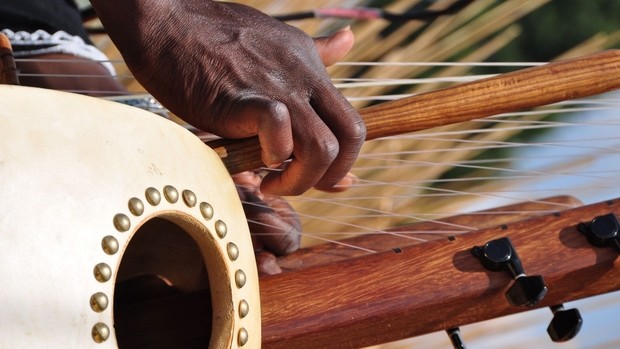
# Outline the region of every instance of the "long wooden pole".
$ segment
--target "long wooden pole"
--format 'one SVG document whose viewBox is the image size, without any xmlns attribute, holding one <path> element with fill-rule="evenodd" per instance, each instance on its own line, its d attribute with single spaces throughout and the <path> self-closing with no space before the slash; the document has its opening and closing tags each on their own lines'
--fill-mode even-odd
<svg viewBox="0 0 620 349">
<path fill-rule="evenodd" d="M 455 86 L 361 109 L 360 113 L 367 126 L 367 140 L 407 133 L 481 118 L 506 112 L 523 110 L 567 100 L 592 96 L 620 88 L 620 50 L 610 50 L 588 56 L 570 60 L 554 62 Z M 258 168 L 264 166 L 260 158 L 260 145 L 256 138 L 239 140 L 218 140 L 206 143 L 217 152 L 230 172 L 235 173 Z"/>
<path fill-rule="evenodd" d="M 488 271 L 470 251 L 473 247 L 501 237 L 510 237 L 528 275 L 542 275 L 549 289 L 545 298 L 535 307 L 547 307 L 582 298 L 614 291 L 620 289 L 620 269 L 617 249 L 611 247 L 601 248 L 590 245 L 584 235 L 577 230 L 578 224 L 609 213 L 620 215 L 620 199 L 604 202 L 510 223 L 466 234 L 408 247 L 262 278 L 260 283 L 264 349 L 283 348 L 359 348 L 442 330 L 532 309 L 510 305 L 504 294 L 513 281 L 508 273 Z"/>
</svg>

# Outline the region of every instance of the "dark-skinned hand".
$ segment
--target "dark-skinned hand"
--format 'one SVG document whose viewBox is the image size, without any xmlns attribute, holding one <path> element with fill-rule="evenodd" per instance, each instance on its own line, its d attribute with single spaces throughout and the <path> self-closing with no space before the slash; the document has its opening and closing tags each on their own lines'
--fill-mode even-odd
<svg viewBox="0 0 620 349">
<path fill-rule="evenodd" d="M 349 171 L 365 138 L 365 126 L 358 113 L 334 87 L 325 71 L 324 63 L 333 63 L 330 52 L 319 53 L 316 46 L 330 45 L 328 38 L 315 41 L 303 32 L 244 5 L 203 0 L 92 0 L 93 5 L 110 36 L 119 49 L 136 79 L 166 107 L 192 125 L 225 138 L 240 138 L 258 135 L 262 148 L 262 159 L 268 166 L 277 167 L 287 159 L 293 158 L 284 171 L 270 173 L 261 183 L 261 192 L 276 195 L 298 195 L 312 187 L 330 188 L 340 181 Z M 346 29 L 331 40 L 345 41 L 352 35 Z"/>
<path fill-rule="evenodd" d="M 302 230 L 301 224 L 297 213 L 283 197 L 274 195 L 264 194 L 260 191 L 261 177 L 254 172 L 248 171 L 233 176 L 248 222 L 252 237 L 259 274 L 276 274 L 281 272 L 276 256 L 290 253 L 295 251 L 299 248 Z M 339 184 L 327 191 L 344 191 L 355 182 L 355 176 L 349 173 L 341 180 Z"/>
</svg>

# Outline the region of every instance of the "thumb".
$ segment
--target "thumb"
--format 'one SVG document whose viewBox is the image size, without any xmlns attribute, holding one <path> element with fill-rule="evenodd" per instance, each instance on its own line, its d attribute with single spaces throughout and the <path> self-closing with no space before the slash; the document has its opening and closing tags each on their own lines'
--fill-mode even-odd
<svg viewBox="0 0 620 349">
<path fill-rule="evenodd" d="M 351 49 L 354 43 L 354 35 L 348 26 L 328 36 L 315 38 L 314 41 L 316 48 L 325 66 L 329 66 L 341 60 Z"/>
</svg>

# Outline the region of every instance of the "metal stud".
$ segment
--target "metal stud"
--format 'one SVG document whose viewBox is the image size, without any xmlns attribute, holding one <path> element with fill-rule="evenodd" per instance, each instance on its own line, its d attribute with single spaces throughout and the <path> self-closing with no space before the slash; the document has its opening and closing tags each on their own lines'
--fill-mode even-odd
<svg viewBox="0 0 620 349">
<path fill-rule="evenodd" d="M 112 271 L 110 267 L 106 264 L 104 263 L 100 263 L 95 266 L 94 271 L 94 275 L 97 281 L 101 282 L 105 282 L 109 281 L 112 275 Z"/>
<path fill-rule="evenodd" d="M 243 318 L 247 316 L 249 312 L 249 305 L 247 301 L 243 300 L 241 300 L 239 304 L 239 314 L 240 318 Z"/>
<path fill-rule="evenodd" d="M 108 339 L 110 335 L 110 331 L 109 327 L 105 324 L 100 322 L 101 323 L 96 323 L 93 327 L 91 333 L 92 337 L 95 342 L 100 343 L 104 342 Z"/>
<path fill-rule="evenodd" d="M 143 202 L 139 199 L 134 197 L 129 200 L 128 205 L 129 211 L 135 216 L 139 216 L 143 214 L 144 210 L 144 206 Z"/>
<path fill-rule="evenodd" d="M 182 195 L 183 200 L 185 204 L 189 207 L 193 207 L 196 205 L 197 201 L 196 195 L 191 191 L 189 190 L 183 190 Z"/>
<path fill-rule="evenodd" d="M 109 236 L 105 236 L 102 240 L 101 245 L 105 253 L 109 255 L 113 255 L 117 253 L 119 249 L 119 245 L 118 241 L 115 237 L 108 235 Z"/>
<path fill-rule="evenodd" d="M 243 346 L 248 342 L 249 338 L 249 336 L 247 331 L 245 328 L 241 328 L 238 333 L 238 344 L 239 346 Z"/>
<path fill-rule="evenodd" d="M 202 202 L 200 205 L 200 210 L 202 215 L 206 220 L 210 220 L 212 219 L 214 214 L 213 207 L 209 204 L 205 202 Z"/>
<path fill-rule="evenodd" d="M 231 261 L 236 261 L 239 255 L 239 250 L 237 246 L 234 243 L 230 242 L 227 246 L 227 252 L 229 257 Z"/>
<path fill-rule="evenodd" d="M 247 279 L 246 278 L 246 274 L 240 269 L 235 272 L 235 282 L 238 288 L 242 288 L 246 283 Z"/>
<path fill-rule="evenodd" d="M 108 298 L 106 294 L 102 292 L 98 292 L 94 294 L 93 294 L 90 299 L 90 305 L 93 311 L 98 312 L 102 312 L 106 309 L 107 309 L 109 302 Z"/>
<path fill-rule="evenodd" d="M 125 232 L 129 230 L 131 226 L 131 224 L 129 218 L 125 214 L 119 213 L 114 216 L 113 221 L 114 227 L 120 232 Z"/>
<path fill-rule="evenodd" d="M 146 189 L 145 194 L 147 201 L 153 206 L 157 206 L 161 201 L 161 196 L 160 192 L 156 189 L 152 187 L 150 187 Z"/>
<path fill-rule="evenodd" d="M 219 220 L 215 222 L 215 226 L 216 232 L 219 237 L 223 239 L 227 234 L 227 227 L 225 223 L 223 221 Z"/>
<path fill-rule="evenodd" d="M 164 192 L 164 196 L 169 203 L 175 203 L 177 202 L 179 198 L 179 194 L 176 188 L 172 186 L 168 185 L 164 187 L 163 192 Z"/>
</svg>

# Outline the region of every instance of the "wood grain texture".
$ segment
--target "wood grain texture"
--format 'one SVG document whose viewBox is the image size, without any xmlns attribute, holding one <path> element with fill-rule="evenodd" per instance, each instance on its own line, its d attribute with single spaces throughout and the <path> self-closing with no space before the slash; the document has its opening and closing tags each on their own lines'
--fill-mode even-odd
<svg viewBox="0 0 620 349">
<path fill-rule="evenodd" d="M 567 100 L 600 94 L 620 87 L 620 51 L 612 50 L 585 57 L 550 63 L 456 86 L 366 108 L 359 111 L 366 123 L 368 130 L 367 138 L 372 139 L 427 129 L 513 111 L 523 110 Z"/>
<path fill-rule="evenodd" d="M 610 50 L 596 54 L 575 59 L 550 63 L 455 86 L 361 109 L 360 113 L 367 126 L 367 140 L 413 132 L 509 112 L 533 108 L 561 101 L 592 96 L 620 88 L 620 50 Z M 207 144 L 217 152 L 230 172 L 235 173 L 258 168 L 264 166 L 260 158 L 260 145 L 257 138 L 240 140 L 218 140 Z"/>
<path fill-rule="evenodd" d="M 618 252 L 611 248 L 594 248 L 576 228 L 577 224 L 611 212 L 620 215 L 620 199 L 524 220 L 459 236 L 454 239 L 443 239 L 401 249 L 400 253 L 389 251 L 260 279 L 263 328 L 263 348 L 358 348 L 415 336 L 532 309 L 510 306 L 504 294 L 512 282 L 508 273 L 486 271 L 470 251 L 472 247 L 482 245 L 491 240 L 506 236 L 512 240 L 529 275 L 543 275 L 550 291 L 538 307 L 548 306 L 620 289 L 620 271 L 617 260 Z"/>
</svg>

